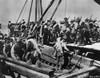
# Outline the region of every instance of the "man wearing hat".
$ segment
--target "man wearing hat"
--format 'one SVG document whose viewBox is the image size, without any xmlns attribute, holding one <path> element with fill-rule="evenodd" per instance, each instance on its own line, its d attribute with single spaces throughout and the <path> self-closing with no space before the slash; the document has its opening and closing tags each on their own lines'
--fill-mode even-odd
<svg viewBox="0 0 100 78">
<path fill-rule="evenodd" d="M 68 19 L 70 18 L 64 18 L 65 26 L 68 27 L 70 26 L 69 23 Z"/>
<path fill-rule="evenodd" d="M 27 30 L 26 23 L 24 19 L 22 19 L 21 31 L 21 35 L 22 37 L 26 37 L 27 35 Z"/>
</svg>

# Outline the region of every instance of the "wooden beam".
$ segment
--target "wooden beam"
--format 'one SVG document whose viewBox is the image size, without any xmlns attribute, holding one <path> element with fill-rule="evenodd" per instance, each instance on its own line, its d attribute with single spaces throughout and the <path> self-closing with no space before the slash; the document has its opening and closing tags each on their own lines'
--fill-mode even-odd
<svg viewBox="0 0 100 78">
<path fill-rule="evenodd" d="M 90 52 L 93 52 L 100 53 L 100 50 L 92 48 L 90 48 L 82 46 L 78 46 L 67 44 L 65 45 L 69 48 L 81 50 L 85 52 L 85 51 L 88 52 L 86 51 Z"/>
<path fill-rule="evenodd" d="M 14 60 L 10 58 L 5 58 L 4 56 L 0 55 L 0 59 L 4 60 L 11 63 L 16 64 L 23 67 L 30 69 L 34 71 L 42 73 L 47 75 L 52 76 L 54 75 L 54 71 L 50 69 L 46 68 L 36 67 L 38 66 L 32 65 L 33 66 L 26 64 L 28 63 L 26 63 L 22 61 Z"/>
<path fill-rule="evenodd" d="M 97 67 L 94 66 L 89 68 L 82 69 L 77 72 L 71 74 L 64 77 L 63 78 L 72 78 L 87 73 L 97 69 Z M 62 78 L 62 77 L 61 78 Z"/>
<path fill-rule="evenodd" d="M 12 70 L 26 77 L 31 78 L 49 78 L 49 76 L 38 72 L 32 70 L 24 67 L 20 66 L 19 65 L 8 62 L 6 62 L 7 65 L 11 67 Z"/>
</svg>

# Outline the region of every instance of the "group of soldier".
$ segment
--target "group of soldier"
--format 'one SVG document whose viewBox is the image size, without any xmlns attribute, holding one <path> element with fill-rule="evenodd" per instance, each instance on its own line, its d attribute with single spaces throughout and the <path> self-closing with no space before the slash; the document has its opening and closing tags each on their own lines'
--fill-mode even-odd
<svg viewBox="0 0 100 78">
<path fill-rule="evenodd" d="M 34 43 L 34 40 L 30 40 L 35 38 L 37 42 L 38 43 L 42 45 L 47 45 L 55 47 L 59 50 L 60 50 L 61 54 L 63 53 L 62 46 L 68 51 L 68 50 L 65 45 L 68 44 L 73 43 L 79 45 L 85 45 L 92 44 L 94 42 L 98 42 L 100 39 L 100 28 L 98 24 L 99 21 L 86 18 L 83 22 L 82 17 L 77 17 L 79 18 L 76 18 L 69 20 L 69 18 L 65 18 L 63 19 L 65 20 L 58 22 L 54 20 L 50 20 L 38 22 L 32 22 L 26 23 L 26 22 L 23 18 L 19 23 L 15 24 L 17 23 L 12 23 L 10 20 L 8 23 L 8 28 L 10 31 L 9 36 L 3 35 L 4 34 L 0 32 L 0 39 L 3 41 L 0 41 L 1 44 L 2 42 L 1 47 L 4 43 L 6 47 L 8 44 L 8 46 L 7 50 L 11 49 L 11 47 L 9 47 L 16 43 L 18 39 L 22 40 L 23 39 L 31 39 L 28 41 L 33 41 Z M 8 52 L 7 54 L 10 58 L 11 56 L 11 54 L 8 54 L 11 52 Z M 0 51 L 2 51 L 3 47 L 2 47 Z M 41 52 L 39 51 L 40 53 L 38 54 L 41 54 Z M 23 47 L 21 46 L 18 48 Z M 37 50 L 39 50 L 38 47 Z M 21 45 L 21 43 L 19 44 Z M 13 53 L 12 55 L 14 55 Z"/>
<path fill-rule="evenodd" d="M 50 20 L 38 22 L 31 22 L 27 24 L 23 18 L 18 24 L 11 23 L 11 21 L 8 22 L 8 28 L 10 31 L 9 36 L 3 35 L 4 34 L 0 32 L 0 36 L 1 42 L 1 44 L 3 40 L 4 44 L 8 45 L 13 43 L 13 44 L 16 43 L 17 40 L 22 39 L 26 39 L 35 38 L 37 42 L 38 43 L 44 45 L 48 45 L 53 47 L 56 43 L 58 38 L 60 38 L 60 42 L 61 41 L 66 44 L 70 44 L 71 43 L 79 45 L 86 45 L 94 43 L 92 42 L 96 42 L 100 41 L 100 28 L 98 24 L 98 21 L 96 19 L 94 20 L 86 18 L 83 22 L 82 17 L 78 17 L 78 18 L 69 20 L 69 18 L 64 18 L 64 20 L 59 22 L 58 22 L 54 20 Z"/>
<path fill-rule="evenodd" d="M 98 24 L 98 22 L 95 18 L 94 20 L 87 18 L 83 21 L 81 17 L 76 18 L 70 20 L 69 18 L 64 18 L 64 20 L 59 22 L 58 22 L 54 20 L 50 20 L 38 22 L 34 22 L 26 23 L 24 19 L 20 20 L 22 21 L 16 24 L 15 23 L 11 23 L 11 21 L 9 21 L 8 25 L 9 31 L 10 29 L 10 33 L 9 37 L 32 37 L 34 36 L 36 38 L 38 42 L 42 42 L 44 44 L 51 45 L 55 43 L 58 37 L 60 37 L 67 43 L 75 43 L 73 44 L 83 45 L 92 44 L 92 42 L 98 42 L 100 38 L 99 39 L 100 32 L 100 28 Z"/>
</svg>

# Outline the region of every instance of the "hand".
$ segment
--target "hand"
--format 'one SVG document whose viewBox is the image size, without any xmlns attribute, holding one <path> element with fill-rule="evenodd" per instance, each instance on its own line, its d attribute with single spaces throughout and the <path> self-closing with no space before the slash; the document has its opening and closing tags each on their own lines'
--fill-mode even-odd
<svg viewBox="0 0 100 78">
<path fill-rule="evenodd" d="M 19 60 L 21 59 L 17 56 L 16 59 Z"/>
</svg>

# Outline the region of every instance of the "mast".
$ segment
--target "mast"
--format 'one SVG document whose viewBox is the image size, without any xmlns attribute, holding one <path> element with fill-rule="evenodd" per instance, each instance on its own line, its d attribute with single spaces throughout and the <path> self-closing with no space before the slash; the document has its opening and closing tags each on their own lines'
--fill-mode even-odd
<svg viewBox="0 0 100 78">
<path fill-rule="evenodd" d="M 28 22 L 27 26 L 27 29 L 29 29 L 29 25 L 31 14 L 32 10 L 33 0 L 31 0 L 31 4 L 29 12 L 28 20 L 27 24 Z"/>
<path fill-rule="evenodd" d="M 39 20 L 39 25 L 43 19 L 44 16 L 47 12 L 54 2 L 56 0 L 52 0 L 44 12 Z M 44 36 L 42 34 L 42 32 L 43 26 L 41 25 L 40 33 L 40 37 Z M 43 41 L 43 40 L 42 39 L 42 41 Z"/>
<path fill-rule="evenodd" d="M 40 4 L 40 0 L 38 0 L 38 5 L 37 3 L 38 11 L 38 19 L 36 20 L 40 19 L 41 11 Z"/>
<path fill-rule="evenodd" d="M 41 12 L 41 17 L 43 13 L 42 1 L 43 0 L 40 0 L 40 4 Z"/>
<path fill-rule="evenodd" d="M 37 22 L 37 0 L 35 0 L 35 22 Z"/>
<path fill-rule="evenodd" d="M 42 0 L 36 0 L 35 5 L 35 22 L 39 20 L 43 13 Z"/>
<path fill-rule="evenodd" d="M 38 21 L 38 24 L 40 24 L 43 18 L 49 9 L 51 7 L 55 0 L 52 0 L 49 4 L 46 9 L 43 13 L 41 17 Z M 42 28 L 41 26 L 40 32 L 40 36 L 42 36 Z M 34 26 L 33 31 L 34 31 L 37 26 L 38 25 Z M 42 9 L 42 11 L 43 11 L 43 10 Z"/>
</svg>

